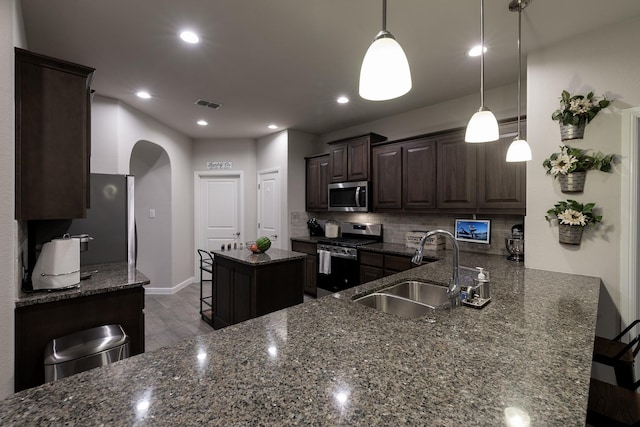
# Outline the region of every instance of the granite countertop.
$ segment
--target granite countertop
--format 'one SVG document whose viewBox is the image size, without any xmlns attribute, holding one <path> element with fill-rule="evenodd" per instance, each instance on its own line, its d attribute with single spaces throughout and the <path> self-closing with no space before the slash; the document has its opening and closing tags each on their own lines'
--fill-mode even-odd
<svg viewBox="0 0 640 427">
<path fill-rule="evenodd" d="M 445 282 L 451 273 L 450 251 L 444 251 L 444 259 L 338 293 L 228 327 L 155 352 L 151 352 L 29 390 L 0 401 L 0 425 L 48 424 L 117 425 L 369 425 L 505 425 L 505 414 L 513 410 L 529 417 L 533 426 L 584 426 L 600 284 L 600 278 L 527 269 L 500 256 L 461 253 L 460 261 L 463 266 L 484 266 L 490 273 L 492 302 L 481 310 L 466 307 L 437 311 L 422 319 L 406 320 L 355 303 L 350 298 L 404 279 L 432 279 Z"/>
<path fill-rule="evenodd" d="M 15 302 L 15 307 L 21 307 L 38 304 L 63 300 L 97 294 L 116 291 L 130 288 L 139 287 L 150 283 L 149 279 L 133 267 L 129 267 L 126 262 L 119 262 L 115 263 L 111 263 L 82 266 L 80 271 L 85 272 L 92 272 L 91 278 L 81 281 L 79 287 L 67 290 L 27 292 L 20 291 L 18 297 Z"/>
<path fill-rule="evenodd" d="M 389 243 L 383 242 L 385 243 L 375 243 L 362 246 L 358 249 L 365 251 L 411 257 L 415 254 L 415 248 L 410 248 L 403 244 Z M 439 250 L 441 251 L 431 250 L 426 247 L 423 251 L 423 259 L 430 261 L 435 261 L 445 257 L 445 251 Z"/>
<path fill-rule="evenodd" d="M 293 237 L 289 240 L 296 241 L 310 243 L 316 243 L 320 240 L 326 239 L 326 237 L 324 236 L 300 236 L 296 237 Z"/>
<path fill-rule="evenodd" d="M 216 250 L 210 252 L 215 255 L 213 256 L 227 259 L 248 265 L 255 266 L 289 261 L 306 257 L 307 254 L 274 248 L 269 248 L 267 252 L 258 254 L 254 254 L 250 250 L 246 249 Z"/>
</svg>

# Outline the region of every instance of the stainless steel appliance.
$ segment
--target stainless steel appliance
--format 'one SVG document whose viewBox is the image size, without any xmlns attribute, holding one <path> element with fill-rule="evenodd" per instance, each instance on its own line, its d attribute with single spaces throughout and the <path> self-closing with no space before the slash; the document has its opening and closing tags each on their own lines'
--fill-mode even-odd
<svg viewBox="0 0 640 427">
<path fill-rule="evenodd" d="M 131 265 L 135 265 L 136 255 L 135 208 L 135 177 L 130 175 L 102 174 L 90 174 L 90 188 L 91 186 L 90 207 L 85 218 L 72 220 L 68 230 L 71 235 L 86 233 L 92 237 L 90 249 L 81 253 L 81 265 L 126 261 Z"/>
<path fill-rule="evenodd" d="M 505 244 L 506 248 L 510 255 L 506 258 L 516 262 L 520 262 L 524 261 L 524 228 L 523 224 L 517 224 L 512 227 L 511 232 L 512 232 L 511 237 L 505 237 Z"/>
<path fill-rule="evenodd" d="M 368 212 L 369 208 L 369 183 L 366 181 L 352 182 L 334 183 L 328 185 L 328 211 L 334 211 L 361 212 Z"/>
<path fill-rule="evenodd" d="M 358 248 L 364 245 L 375 243 L 382 241 L 382 224 L 358 223 L 341 223 L 339 228 L 343 231 L 340 237 L 322 239 L 318 241 L 317 248 L 319 263 L 319 268 L 317 280 L 318 296 L 320 296 L 350 288 L 359 284 Z"/>
</svg>

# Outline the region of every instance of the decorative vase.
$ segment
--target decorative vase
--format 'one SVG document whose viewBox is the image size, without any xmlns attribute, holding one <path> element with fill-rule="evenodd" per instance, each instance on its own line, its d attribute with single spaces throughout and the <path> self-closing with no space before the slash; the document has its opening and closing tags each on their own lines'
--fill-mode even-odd
<svg viewBox="0 0 640 427">
<path fill-rule="evenodd" d="M 580 245 L 583 231 L 583 226 L 575 226 L 564 224 L 559 224 L 559 242 L 561 243 L 575 245 Z"/>
<path fill-rule="evenodd" d="M 577 125 L 564 124 L 560 123 L 560 128 L 561 140 L 563 141 L 579 139 L 583 139 L 586 123 L 584 123 Z"/>
<path fill-rule="evenodd" d="M 581 172 L 575 172 L 567 174 L 559 174 L 558 179 L 560 183 L 561 191 L 563 193 L 570 193 L 583 192 L 586 178 L 586 171 Z"/>
</svg>

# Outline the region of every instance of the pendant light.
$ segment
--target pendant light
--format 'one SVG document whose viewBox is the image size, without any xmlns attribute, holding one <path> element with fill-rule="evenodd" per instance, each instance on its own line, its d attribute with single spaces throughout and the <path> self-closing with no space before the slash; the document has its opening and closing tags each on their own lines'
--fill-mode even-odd
<svg viewBox="0 0 640 427">
<path fill-rule="evenodd" d="M 517 101 L 517 135 L 513 142 L 509 146 L 506 157 L 506 162 L 515 162 L 530 161 L 532 158 L 532 153 L 529 145 L 526 140 L 521 139 L 521 82 L 522 69 L 521 62 L 521 16 L 522 10 L 528 6 L 530 0 L 512 0 L 508 7 L 511 12 L 518 11 L 518 83 L 517 88 L 518 92 Z"/>
<path fill-rule="evenodd" d="M 481 101 L 480 109 L 471 118 L 467 126 L 465 136 L 465 141 L 471 143 L 480 143 L 494 141 L 499 138 L 499 130 L 497 120 L 493 114 L 484 104 L 484 0 L 481 0 L 481 11 L 480 15 L 481 19 L 481 53 L 480 57 L 481 67 L 481 83 L 480 87 Z"/>
<path fill-rule="evenodd" d="M 402 48 L 390 32 L 386 31 L 386 0 L 383 0 L 383 14 L 382 29 L 376 36 L 373 42 L 367 51 L 363 60 L 361 68 L 359 87 L 359 93 L 361 97 L 368 100 L 379 101 L 397 98 L 407 93 L 412 88 L 411 76 L 407 58 Z"/>
</svg>

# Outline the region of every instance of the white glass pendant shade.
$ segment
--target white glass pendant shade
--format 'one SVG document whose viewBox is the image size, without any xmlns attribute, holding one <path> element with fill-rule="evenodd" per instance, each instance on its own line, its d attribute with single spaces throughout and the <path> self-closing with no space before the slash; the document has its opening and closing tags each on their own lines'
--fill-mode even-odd
<svg viewBox="0 0 640 427">
<path fill-rule="evenodd" d="M 469 143 L 480 143 L 494 141 L 499 138 L 499 129 L 497 121 L 493 113 L 485 107 L 481 109 L 472 116 L 466 128 L 465 141 Z"/>
<path fill-rule="evenodd" d="M 381 30 L 367 51 L 363 60 L 360 74 L 359 93 L 361 97 L 368 100 L 379 101 L 397 98 L 407 93 L 412 88 L 411 74 L 407 58 L 402 48 L 389 32 Z"/>
<path fill-rule="evenodd" d="M 532 158 L 532 154 L 531 149 L 529 145 L 526 140 L 516 137 L 509 147 L 507 152 L 506 159 L 507 162 L 517 162 L 530 161 Z"/>
</svg>

